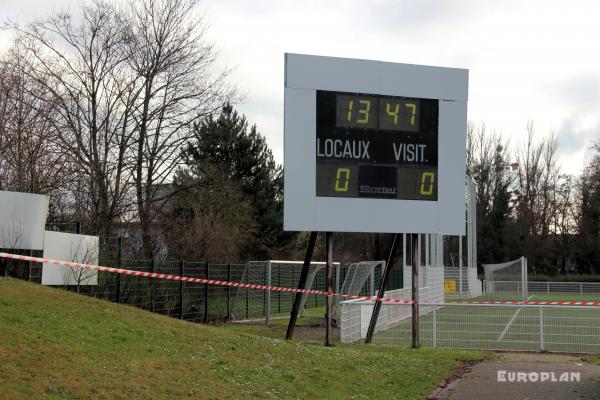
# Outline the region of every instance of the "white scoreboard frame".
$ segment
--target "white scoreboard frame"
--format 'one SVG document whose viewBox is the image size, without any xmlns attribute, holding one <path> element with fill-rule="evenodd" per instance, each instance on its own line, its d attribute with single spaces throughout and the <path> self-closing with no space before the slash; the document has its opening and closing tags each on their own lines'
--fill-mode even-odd
<svg viewBox="0 0 600 400">
<path fill-rule="evenodd" d="M 436 233 L 448 235 L 465 235 L 465 156 L 467 122 L 468 70 L 403 64 L 365 60 L 337 58 L 285 53 L 284 133 L 284 229 L 294 231 L 420 233 Z M 318 90 L 423 98 L 439 100 L 438 155 L 438 201 L 360 198 L 316 197 L 316 94 Z"/>
</svg>

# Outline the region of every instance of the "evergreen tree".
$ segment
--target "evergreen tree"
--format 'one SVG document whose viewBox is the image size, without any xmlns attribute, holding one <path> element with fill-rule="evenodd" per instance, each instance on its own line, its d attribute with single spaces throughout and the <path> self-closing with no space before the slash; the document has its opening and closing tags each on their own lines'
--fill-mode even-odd
<svg viewBox="0 0 600 400">
<path fill-rule="evenodd" d="M 277 165 L 264 137 L 258 131 L 255 125 L 249 126 L 245 117 L 238 114 L 228 103 L 217 118 L 210 116 L 193 126 L 193 139 L 189 142 L 185 152 L 186 160 L 191 172 L 199 177 L 205 177 L 210 175 L 209 171 L 219 170 L 229 181 L 238 186 L 253 208 L 257 229 L 256 252 L 253 256 L 264 257 L 269 256 L 269 249 L 281 245 L 290 236 L 284 235 L 282 228 L 283 216 L 283 175 L 281 166 Z"/>
</svg>

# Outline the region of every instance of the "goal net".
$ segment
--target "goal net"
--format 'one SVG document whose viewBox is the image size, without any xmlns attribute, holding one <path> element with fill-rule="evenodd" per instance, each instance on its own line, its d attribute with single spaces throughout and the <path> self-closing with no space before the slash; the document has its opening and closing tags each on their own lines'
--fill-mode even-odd
<svg viewBox="0 0 600 400">
<path fill-rule="evenodd" d="M 483 264 L 485 279 L 486 298 L 490 300 L 518 300 L 527 301 L 528 296 L 527 260 L 524 256 L 518 259 L 504 263 L 496 264 Z"/>
<path fill-rule="evenodd" d="M 345 271 L 345 277 L 339 291 L 340 294 L 355 296 L 359 295 L 370 296 L 374 296 L 380 284 L 382 275 L 385 268 L 386 261 L 363 261 L 349 265 Z M 333 317 L 334 323 L 338 326 L 341 316 L 341 307 L 340 302 L 344 300 L 337 296 L 334 304 Z"/>
<path fill-rule="evenodd" d="M 273 317 L 287 317 L 291 310 L 296 293 L 241 288 L 237 288 L 231 309 L 231 318 L 238 321 L 257 320 L 264 320 L 268 322 Z M 252 261 L 247 263 L 241 277 L 240 282 L 244 283 L 291 288 L 298 288 L 303 265 L 302 261 L 269 260 L 265 261 Z M 325 262 L 312 262 L 309 268 L 305 289 L 326 291 Z M 300 306 L 300 313 L 304 315 L 305 309 L 323 306 L 326 300 L 324 296 L 303 294 Z M 334 263 L 334 277 L 339 271 L 339 263 Z"/>
</svg>

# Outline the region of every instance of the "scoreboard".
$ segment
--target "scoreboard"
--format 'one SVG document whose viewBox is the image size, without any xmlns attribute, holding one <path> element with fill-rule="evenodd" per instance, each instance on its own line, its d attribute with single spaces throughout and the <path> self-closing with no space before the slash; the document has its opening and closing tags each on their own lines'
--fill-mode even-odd
<svg viewBox="0 0 600 400">
<path fill-rule="evenodd" d="M 316 92 L 316 196 L 359 197 L 399 199 L 437 200 L 437 174 L 438 100 L 366 94 L 323 91 Z"/>
<path fill-rule="evenodd" d="M 466 111 L 468 70 L 294 54 L 285 54 L 284 151 L 284 230 L 464 234 L 464 212 Z"/>
</svg>

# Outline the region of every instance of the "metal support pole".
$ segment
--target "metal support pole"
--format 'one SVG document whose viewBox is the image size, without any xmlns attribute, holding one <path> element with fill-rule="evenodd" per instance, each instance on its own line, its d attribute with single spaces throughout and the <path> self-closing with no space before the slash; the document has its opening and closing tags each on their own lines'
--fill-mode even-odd
<svg viewBox="0 0 600 400">
<path fill-rule="evenodd" d="M 458 235 L 459 249 L 459 296 L 462 300 L 463 296 L 463 278 L 462 280 L 463 274 L 463 256 L 462 251 L 463 253 L 462 243 L 463 239 L 462 235 Z"/>
<path fill-rule="evenodd" d="M 335 291 L 336 293 L 340 293 L 340 264 L 336 264 L 335 273 Z M 334 300 L 337 305 L 340 301 L 340 300 L 339 296 L 336 296 L 336 297 Z"/>
<path fill-rule="evenodd" d="M 540 351 L 544 351 L 544 325 L 543 312 L 543 308 L 541 305 L 539 308 L 539 324 L 540 328 L 539 330 L 540 338 L 539 336 L 540 347 Z"/>
<path fill-rule="evenodd" d="M 204 299 L 204 322 L 207 323 L 208 321 L 208 293 L 209 287 L 208 289 L 208 284 L 205 284 Z M 209 276 L 209 264 L 210 263 L 206 262 L 206 279 L 210 279 Z"/>
<path fill-rule="evenodd" d="M 412 275 L 412 326 L 412 348 L 419 348 L 419 311 L 418 307 L 419 293 L 419 284 L 420 248 L 418 239 L 419 235 L 412 234 L 412 261 L 411 265 Z"/>
<path fill-rule="evenodd" d="M 150 302 L 151 302 L 150 306 L 151 312 L 155 312 L 155 291 L 156 279 L 150 279 Z M 151 263 L 151 271 L 152 273 L 156 273 L 156 265 L 155 260 L 156 259 L 152 258 Z"/>
<path fill-rule="evenodd" d="M 227 285 L 227 313 L 226 317 L 227 321 L 231 321 L 230 299 L 231 295 L 231 287 Z M 229 262 L 227 265 L 227 281 L 231 283 L 231 265 Z"/>
<path fill-rule="evenodd" d="M 31 274 L 32 266 L 32 262 L 30 259 L 27 264 L 27 281 L 31 282 Z M 29 250 L 29 256 L 32 257 L 33 257 L 33 250 Z"/>
<path fill-rule="evenodd" d="M 381 306 L 381 299 L 383 299 L 389 278 L 392 265 L 393 259 L 396 249 L 398 241 L 398 234 L 394 234 L 392 244 L 385 267 L 381 281 L 376 301 L 375 300 L 373 311 L 370 322 L 365 341 L 366 344 L 371 343 Z"/>
<path fill-rule="evenodd" d="M 308 274 L 311 262 L 316 240 L 319 232 L 311 232 L 308 244 L 304 262 L 302 271 L 299 280 L 298 289 L 304 289 L 305 287 Z M 286 335 L 286 339 L 290 339 L 292 338 L 299 310 L 303 295 L 302 293 L 296 293 L 291 313 Z"/>
<path fill-rule="evenodd" d="M 432 338 L 433 342 L 432 343 L 432 347 L 436 348 L 437 346 L 437 315 L 435 307 L 433 310 L 432 317 Z"/>
<path fill-rule="evenodd" d="M 420 234 L 413 234 L 417 239 L 417 245 L 416 252 L 418 255 L 419 264 L 417 265 L 421 265 L 422 255 L 422 245 L 421 247 L 422 235 Z"/>
<path fill-rule="evenodd" d="M 266 296 L 265 303 L 265 325 L 270 326 L 271 303 L 271 290 L 267 288 L 265 295 Z M 272 268 L 271 261 L 268 261 L 266 267 L 266 286 L 271 286 L 272 280 Z"/>
<path fill-rule="evenodd" d="M 119 236 L 118 239 L 117 260 L 117 267 L 119 268 L 123 268 L 122 263 L 122 244 L 123 238 Z M 121 274 L 117 274 L 117 303 L 121 303 Z"/>
<path fill-rule="evenodd" d="M 330 232 L 326 232 L 326 270 L 327 288 L 326 311 L 325 317 L 326 321 L 326 329 L 325 346 L 331 347 L 333 344 L 332 330 L 333 324 L 332 318 L 333 308 L 333 241 L 333 234 Z"/>
<path fill-rule="evenodd" d="M 376 292 L 375 291 L 375 274 L 376 266 L 372 271 L 370 275 L 369 296 L 374 296 Z"/>
<path fill-rule="evenodd" d="M 432 242 L 430 233 L 424 236 L 425 242 L 425 266 L 431 266 L 432 258 L 430 253 L 432 252 L 432 247 L 436 247 L 434 246 L 430 246 L 436 242 L 432 243 L 430 242 Z"/>
<path fill-rule="evenodd" d="M 403 270 L 407 265 L 407 256 L 406 258 L 407 248 L 406 246 L 407 242 L 406 238 L 407 240 L 406 234 L 402 234 L 403 239 L 402 258 L 402 264 Z"/>
<path fill-rule="evenodd" d="M 185 282 L 182 280 L 180 283 L 180 319 L 184 320 L 184 298 Z M 184 267 L 184 260 L 180 260 L 180 276 L 182 276 L 183 277 L 185 272 Z"/>
</svg>

